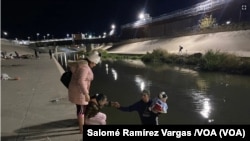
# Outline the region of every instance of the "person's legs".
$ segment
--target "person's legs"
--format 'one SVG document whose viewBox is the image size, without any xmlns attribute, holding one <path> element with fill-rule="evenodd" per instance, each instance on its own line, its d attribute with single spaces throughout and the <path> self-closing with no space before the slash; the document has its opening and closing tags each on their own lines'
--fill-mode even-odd
<svg viewBox="0 0 250 141">
<path fill-rule="evenodd" d="M 79 126 L 80 133 L 83 133 L 84 117 L 84 115 L 83 114 L 79 114 L 77 117 Z"/>
<path fill-rule="evenodd" d="M 77 111 L 76 115 L 77 113 L 77 118 L 79 126 L 80 132 L 81 134 L 83 132 L 84 118 L 84 114 L 85 106 L 83 105 L 76 105 Z"/>
</svg>

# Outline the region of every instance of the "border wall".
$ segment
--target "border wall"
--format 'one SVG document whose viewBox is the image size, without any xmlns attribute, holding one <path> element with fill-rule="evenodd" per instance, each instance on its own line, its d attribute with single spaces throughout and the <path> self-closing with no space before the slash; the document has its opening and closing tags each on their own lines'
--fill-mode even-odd
<svg viewBox="0 0 250 141">
<path fill-rule="evenodd" d="M 243 22 L 250 21 L 250 5 L 248 0 L 208 0 L 203 2 L 202 2 L 190 7 L 169 13 L 144 21 L 135 21 L 137 22 L 127 24 L 122 26 L 121 30 L 120 39 L 148 38 L 166 36 L 170 36 L 170 37 L 182 35 L 186 33 L 190 34 L 199 32 L 199 21 L 206 15 L 212 15 L 216 20 L 217 26 L 221 26 L 225 25 L 226 21 L 231 21 L 232 24 Z M 247 6 L 247 9 L 242 9 L 242 6 Z"/>
</svg>

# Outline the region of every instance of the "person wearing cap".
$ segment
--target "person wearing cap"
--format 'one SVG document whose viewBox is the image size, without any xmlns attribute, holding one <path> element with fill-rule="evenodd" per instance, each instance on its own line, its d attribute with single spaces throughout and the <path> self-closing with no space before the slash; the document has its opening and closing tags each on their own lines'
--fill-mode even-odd
<svg viewBox="0 0 250 141">
<path fill-rule="evenodd" d="M 101 112 L 101 110 L 104 106 L 109 104 L 108 99 L 107 101 L 107 96 L 101 93 L 99 95 L 98 93 L 93 96 L 92 95 L 90 102 L 89 100 L 89 104 L 86 106 L 85 115 L 85 125 L 106 125 L 106 119 L 107 117 L 105 113 Z"/>
<path fill-rule="evenodd" d="M 92 80 L 94 79 L 94 75 L 92 69 L 93 68 L 100 62 L 101 56 L 99 52 L 95 51 L 92 51 L 86 58 L 68 63 L 69 68 L 72 73 L 71 81 L 70 81 L 68 89 L 68 93 L 69 101 L 75 104 L 76 106 L 76 113 L 79 125 L 80 132 L 81 134 L 83 130 L 84 120 L 84 114 L 86 106 L 88 103 L 90 99 L 89 92 Z"/>
<path fill-rule="evenodd" d="M 151 108 L 149 108 L 152 104 L 152 100 L 150 98 L 150 92 L 147 90 L 143 90 L 141 93 L 141 99 L 133 104 L 129 106 L 122 106 L 118 103 L 120 102 L 114 102 L 112 105 L 121 111 L 127 112 L 131 112 L 136 111 L 138 114 L 140 118 L 142 126 L 143 125 L 158 125 L 158 113 L 155 113 L 149 110 Z"/>
<path fill-rule="evenodd" d="M 151 106 L 149 110 L 150 110 L 155 113 L 167 113 L 168 107 L 167 102 L 166 102 L 168 98 L 167 94 L 163 91 L 161 92 L 160 92 L 157 98 L 153 99 L 152 105 Z"/>
</svg>

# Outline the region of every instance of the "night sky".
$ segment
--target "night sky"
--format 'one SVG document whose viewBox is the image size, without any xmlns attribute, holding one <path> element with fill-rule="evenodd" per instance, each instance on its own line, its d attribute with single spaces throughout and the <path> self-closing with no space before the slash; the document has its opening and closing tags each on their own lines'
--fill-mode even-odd
<svg viewBox="0 0 250 141">
<path fill-rule="evenodd" d="M 111 24 L 115 24 L 118 30 L 122 25 L 133 22 L 138 19 L 138 14 L 143 10 L 147 13 L 149 13 L 151 17 L 156 17 L 166 13 L 191 6 L 199 2 L 206 1 L 204 0 L 1 0 L 1 30 L 2 32 L 6 31 L 8 34 L 7 38 L 17 38 L 26 40 L 29 36 L 32 40 L 36 39 L 36 33 L 40 33 L 40 37 L 49 34 L 55 38 L 59 38 L 66 37 L 66 34 L 83 33 L 91 33 L 98 36 L 104 32 L 108 32 L 111 28 Z"/>
</svg>

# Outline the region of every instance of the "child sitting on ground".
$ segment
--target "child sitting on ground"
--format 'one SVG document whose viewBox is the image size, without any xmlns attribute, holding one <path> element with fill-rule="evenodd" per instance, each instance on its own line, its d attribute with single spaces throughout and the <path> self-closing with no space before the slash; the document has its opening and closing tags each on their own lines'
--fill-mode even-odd
<svg viewBox="0 0 250 141">
<path fill-rule="evenodd" d="M 168 107 L 167 102 L 166 102 L 168 98 L 167 94 L 163 91 L 161 92 L 160 92 L 157 98 L 153 99 L 153 101 L 150 108 L 148 109 L 155 113 L 167 113 Z"/>
<path fill-rule="evenodd" d="M 107 96 L 101 93 L 99 95 L 98 93 L 91 97 L 91 98 L 86 108 L 85 115 L 85 124 L 88 125 L 106 125 L 106 121 L 107 117 L 105 113 L 101 112 L 102 108 L 105 106 L 111 106 L 112 102 L 107 100 Z"/>
</svg>

